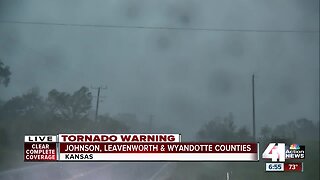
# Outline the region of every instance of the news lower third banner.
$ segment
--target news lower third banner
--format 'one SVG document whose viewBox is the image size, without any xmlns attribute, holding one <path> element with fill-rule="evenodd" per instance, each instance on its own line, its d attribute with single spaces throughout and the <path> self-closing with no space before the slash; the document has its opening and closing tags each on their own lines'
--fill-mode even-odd
<svg viewBox="0 0 320 180">
<path fill-rule="evenodd" d="M 181 134 L 61 134 L 57 135 L 26 135 L 24 143 L 24 160 L 27 161 L 259 161 L 259 144 L 255 142 L 251 143 L 236 142 L 232 143 L 220 142 L 181 142 Z"/>
</svg>

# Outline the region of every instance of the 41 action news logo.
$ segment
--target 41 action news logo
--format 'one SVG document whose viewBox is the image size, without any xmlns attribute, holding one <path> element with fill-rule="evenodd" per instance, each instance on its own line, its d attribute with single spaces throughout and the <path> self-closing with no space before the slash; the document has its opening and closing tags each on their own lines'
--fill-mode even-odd
<svg viewBox="0 0 320 180">
<path fill-rule="evenodd" d="M 262 158 L 265 159 L 271 159 L 273 163 L 274 162 L 277 162 L 279 159 L 279 162 L 285 162 L 285 159 L 304 159 L 305 157 L 305 146 L 303 145 L 296 144 L 292 144 L 289 146 L 285 146 L 285 143 L 269 143 L 268 147 L 265 150 L 262 155 Z"/>
</svg>

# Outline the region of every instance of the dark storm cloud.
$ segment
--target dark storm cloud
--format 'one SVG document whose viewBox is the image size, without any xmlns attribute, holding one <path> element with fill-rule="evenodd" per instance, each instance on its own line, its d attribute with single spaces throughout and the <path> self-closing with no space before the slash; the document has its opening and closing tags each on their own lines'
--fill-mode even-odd
<svg viewBox="0 0 320 180">
<path fill-rule="evenodd" d="M 0 33 L 2 34 L 2 38 L 0 40 L 0 50 L 1 54 L 4 54 L 11 55 L 16 52 L 16 50 L 19 45 L 19 32 L 15 29 L 5 28 L 5 27 L 0 29 Z"/>
<path fill-rule="evenodd" d="M 145 117 L 150 114 L 154 114 L 160 123 L 176 126 L 187 137 L 191 137 L 200 125 L 216 116 L 226 116 L 229 112 L 233 112 L 236 123 L 246 125 L 251 122 L 251 74 L 256 73 L 257 115 L 258 126 L 263 125 L 267 122 L 281 122 L 304 117 L 317 121 L 319 103 L 314 100 L 319 98 L 318 73 L 319 46 L 318 41 L 319 35 L 314 33 L 283 33 L 223 32 L 168 30 L 128 29 L 111 29 L 105 28 L 0 24 L 0 58 L 10 65 L 13 73 L 10 87 L 0 90 L 3 97 L 7 99 L 13 96 L 21 94 L 34 86 L 38 86 L 43 94 L 54 88 L 71 92 L 83 85 L 94 85 L 107 84 L 109 88 L 102 93 L 108 97 L 101 105 L 101 112 L 115 114 L 122 112 L 137 113 L 138 117 Z M 146 26 L 191 27 L 229 29 L 319 30 L 319 1 L 315 0 L 302 1 L 298 0 L 282 1 L 275 0 L 263 1 L 246 0 L 240 1 L 173 1 L 169 0 L 159 1 L 136 0 L 50 1 L 39 0 L 21 1 L 6 1 L 0 0 L 0 19 L 8 20 L 35 21 L 70 23 Z"/>
<path fill-rule="evenodd" d="M 191 66 L 190 63 L 187 62 L 183 60 L 179 60 L 181 61 L 176 61 L 171 63 L 167 70 L 168 81 L 174 82 L 175 83 L 179 83 L 184 81 L 188 81 L 188 77 L 192 72 L 192 67 L 189 66 Z"/>
<path fill-rule="evenodd" d="M 4 17 L 6 18 L 11 16 L 11 17 L 16 15 L 20 9 L 21 10 L 22 10 L 24 5 L 25 5 L 25 1 L 24 3 L 23 0 L 1 0 L 0 3 L 0 17 Z"/>
<path fill-rule="evenodd" d="M 197 21 L 197 16 L 199 13 L 197 7 L 197 3 L 190 1 L 177 1 L 170 3 L 170 4 L 167 8 L 167 9 L 166 13 L 169 20 L 174 24 L 178 26 L 185 26 L 194 24 L 195 21 Z"/>
<path fill-rule="evenodd" d="M 241 60 L 245 54 L 247 54 L 249 51 L 246 52 L 246 48 L 248 43 L 246 35 L 242 33 L 235 33 L 237 34 L 233 34 L 225 36 L 221 45 L 221 51 L 225 52 L 224 53 L 224 54 L 232 56 L 235 58 L 239 59 L 240 62 Z"/>
<path fill-rule="evenodd" d="M 232 77 L 230 72 L 219 70 L 214 72 L 213 72 L 210 78 L 209 79 L 208 86 L 209 92 L 215 95 L 222 96 L 226 96 L 230 94 L 234 89 L 234 82 L 233 82 L 236 78 L 237 77 Z"/>
<path fill-rule="evenodd" d="M 162 35 L 160 34 L 157 38 L 155 42 L 156 46 L 159 50 L 164 50 L 170 47 L 171 41 L 170 37 L 167 35 Z"/>
<path fill-rule="evenodd" d="M 143 8 L 143 4 L 138 2 L 139 1 L 129 1 L 131 2 L 126 2 L 125 1 L 124 6 L 126 6 L 125 15 L 128 19 L 134 19 L 139 18 L 140 14 L 141 16 L 141 11 Z"/>
<path fill-rule="evenodd" d="M 177 91 L 173 91 L 172 93 L 168 94 L 167 98 L 167 106 L 168 110 L 172 112 L 174 114 L 176 114 L 181 117 L 178 118 L 183 119 L 190 120 L 190 118 L 186 117 L 192 115 L 196 109 L 195 102 L 192 98 L 192 95 L 185 92 L 184 91 L 182 88 L 181 90 Z"/>
<path fill-rule="evenodd" d="M 300 93 L 299 92 L 299 87 L 296 82 L 292 79 L 285 79 L 279 84 L 278 91 L 282 99 L 285 103 L 292 104 L 297 103 L 299 100 Z"/>
</svg>

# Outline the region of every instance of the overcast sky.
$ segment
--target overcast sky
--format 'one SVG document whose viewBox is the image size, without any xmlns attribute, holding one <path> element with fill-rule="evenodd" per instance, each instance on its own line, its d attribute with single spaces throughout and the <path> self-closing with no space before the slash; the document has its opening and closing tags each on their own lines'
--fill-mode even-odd
<svg viewBox="0 0 320 180">
<path fill-rule="evenodd" d="M 101 105 L 101 112 L 114 115 L 121 112 L 136 113 L 140 119 L 144 120 L 152 113 L 155 117 L 155 121 L 162 124 L 172 124 L 185 134 L 194 133 L 201 125 L 217 116 L 227 116 L 230 111 L 234 114 L 236 124 L 249 126 L 251 119 L 251 74 L 256 73 L 256 117 L 258 126 L 273 123 L 277 124 L 304 117 L 313 120 L 319 120 L 319 33 L 275 32 L 257 32 L 247 31 L 235 32 L 141 29 L 82 27 L 0 23 L 0 59 L 11 68 L 12 73 L 11 82 L 8 88 L 0 87 L 1 99 L 7 99 L 26 92 L 33 87 L 39 87 L 43 96 L 53 88 L 63 91 L 73 92 L 83 86 L 107 85 L 108 89 L 101 94 L 107 97 Z M 108 25 L 203 28 L 226 29 L 319 31 L 319 0 L 313 0 L 188 0 L 56 0 L 0 0 L 0 20 Z"/>
</svg>

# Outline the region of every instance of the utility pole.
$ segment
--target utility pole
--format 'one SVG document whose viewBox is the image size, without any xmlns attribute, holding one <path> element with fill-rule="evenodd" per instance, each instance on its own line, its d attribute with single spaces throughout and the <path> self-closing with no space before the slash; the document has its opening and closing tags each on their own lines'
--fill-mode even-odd
<svg viewBox="0 0 320 180">
<path fill-rule="evenodd" d="M 253 73 L 252 78 L 252 109 L 253 107 L 252 111 L 253 115 L 252 113 L 253 123 L 252 121 L 253 134 L 254 142 L 256 139 L 256 132 L 255 117 L 255 83 L 254 85 L 255 77 Z"/>
<path fill-rule="evenodd" d="M 104 90 L 102 89 L 107 89 L 107 86 L 103 87 L 99 86 L 100 87 L 91 87 L 92 89 L 96 89 L 97 91 L 97 97 L 96 106 L 95 117 L 95 121 L 97 121 L 98 117 L 98 112 L 100 100 L 100 93 L 101 89 Z"/>
</svg>

